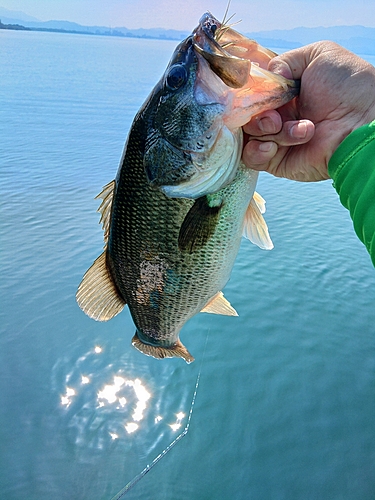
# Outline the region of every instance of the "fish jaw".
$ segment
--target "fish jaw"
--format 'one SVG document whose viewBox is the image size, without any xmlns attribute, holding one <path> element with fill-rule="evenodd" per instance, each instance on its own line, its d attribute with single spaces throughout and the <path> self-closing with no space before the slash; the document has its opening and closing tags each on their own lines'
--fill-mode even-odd
<svg viewBox="0 0 375 500">
<path fill-rule="evenodd" d="M 254 40 L 248 38 L 222 23 L 217 20 L 210 12 L 206 12 L 201 18 L 198 26 L 193 33 L 193 38 L 195 49 L 212 65 L 212 69 L 229 87 L 240 88 L 247 83 L 251 62 L 267 70 L 269 61 L 278 54 L 260 45 Z"/>
<path fill-rule="evenodd" d="M 242 89 L 236 90 L 233 94 L 232 105 L 231 109 L 227 111 L 223 119 L 224 122 L 229 129 L 243 126 L 250 121 L 251 117 L 261 112 L 272 109 L 278 108 L 290 101 L 298 95 L 300 87 L 299 81 L 289 80 L 254 65 L 252 65 L 249 77 L 249 84 Z"/>
<path fill-rule="evenodd" d="M 148 356 L 160 359 L 178 357 L 184 359 L 189 364 L 194 361 L 194 358 L 178 338 L 175 342 L 165 345 L 154 340 L 150 337 L 137 330 L 132 340 L 132 345 L 139 351 Z"/>
<path fill-rule="evenodd" d="M 253 115 L 269 109 L 275 109 L 288 102 L 298 95 L 301 82 L 288 79 L 267 70 L 269 61 L 278 54 L 263 47 L 255 41 L 248 38 L 222 24 L 207 11 L 202 17 L 198 26 L 193 34 L 193 45 L 199 56 L 199 74 L 197 79 L 200 83 L 196 90 L 197 100 L 203 104 L 212 100 L 212 88 L 217 92 L 216 102 L 222 103 L 225 107 L 223 122 L 231 130 L 241 127 L 247 123 Z M 218 79 L 225 84 L 226 90 L 219 93 Z M 202 62 L 202 58 L 208 61 L 206 65 Z"/>
</svg>

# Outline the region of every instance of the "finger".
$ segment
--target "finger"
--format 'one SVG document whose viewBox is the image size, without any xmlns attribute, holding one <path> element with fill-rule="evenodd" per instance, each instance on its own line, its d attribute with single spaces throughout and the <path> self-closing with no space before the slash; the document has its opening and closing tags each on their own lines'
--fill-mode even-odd
<svg viewBox="0 0 375 500">
<path fill-rule="evenodd" d="M 282 55 L 274 58 L 270 61 L 268 66 L 268 70 L 278 74 L 288 79 L 299 78 L 301 77 L 302 71 L 299 72 L 301 73 L 298 77 L 298 71 L 294 73 L 297 76 L 294 76 L 290 65 L 292 64 L 292 57 L 289 57 L 288 60 L 284 60 Z"/>
<path fill-rule="evenodd" d="M 268 65 L 268 69 L 273 72 L 277 73 L 289 79 L 300 79 L 303 73 L 312 59 L 312 45 L 295 49 L 294 49 L 272 59 Z"/>
<path fill-rule="evenodd" d="M 254 116 L 243 128 L 245 132 L 249 135 L 259 137 L 268 134 L 276 134 L 281 131 L 282 125 L 282 120 L 280 115 L 277 111 L 273 110 L 269 110 Z"/>
<path fill-rule="evenodd" d="M 291 79 L 300 79 L 309 65 L 322 54 L 332 52 L 337 52 L 338 49 L 342 49 L 334 42 L 323 41 L 321 42 L 317 42 L 298 48 L 286 52 L 274 58 L 269 62 L 268 69 L 273 72 L 280 74 L 285 77 Z"/>
<path fill-rule="evenodd" d="M 273 158 L 276 154 L 278 149 L 276 143 L 271 141 L 267 142 L 262 142 L 257 140 L 251 139 L 245 146 L 243 152 L 242 159 L 246 166 L 255 170 L 267 170 L 269 163 Z"/>
<path fill-rule="evenodd" d="M 315 126 L 311 121 L 307 120 L 299 120 L 295 121 L 288 121 L 284 123 L 281 130 L 278 134 L 266 135 L 258 138 L 259 140 L 268 142 L 271 141 L 275 142 L 279 146 L 293 146 L 306 143 L 311 140 L 314 135 L 315 131 Z"/>
</svg>

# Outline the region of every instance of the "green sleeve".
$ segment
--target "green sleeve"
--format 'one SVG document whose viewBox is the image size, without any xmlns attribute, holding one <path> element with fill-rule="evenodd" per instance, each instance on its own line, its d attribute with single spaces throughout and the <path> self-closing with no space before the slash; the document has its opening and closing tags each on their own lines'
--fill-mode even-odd
<svg viewBox="0 0 375 500">
<path fill-rule="evenodd" d="M 350 212 L 356 234 L 365 245 L 370 254 L 372 261 L 375 267 L 375 121 L 353 131 L 340 145 L 333 155 L 328 166 L 328 172 L 333 181 L 341 202 Z"/>
</svg>

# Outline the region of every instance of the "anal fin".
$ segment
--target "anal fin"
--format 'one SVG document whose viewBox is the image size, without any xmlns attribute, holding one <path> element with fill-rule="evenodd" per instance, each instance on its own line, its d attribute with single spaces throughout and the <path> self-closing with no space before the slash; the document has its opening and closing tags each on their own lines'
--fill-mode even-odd
<svg viewBox="0 0 375 500">
<path fill-rule="evenodd" d="M 189 352 L 179 339 L 178 339 L 176 343 L 170 346 L 155 345 L 147 344 L 141 340 L 136 332 L 132 340 L 132 345 L 138 350 L 144 354 L 155 358 L 160 359 L 178 357 L 182 358 L 189 364 L 194 361 L 194 358 Z"/>
<path fill-rule="evenodd" d="M 95 261 L 85 274 L 78 288 L 76 295 L 76 299 L 79 306 L 89 317 L 97 321 L 107 321 L 121 312 L 126 303 L 119 293 L 116 286 L 113 281 L 106 264 L 106 252 L 104 251 Z"/>
<path fill-rule="evenodd" d="M 227 299 L 226 299 L 221 291 L 218 291 L 209 301 L 201 311 L 207 313 L 218 314 L 232 316 L 238 316 L 237 312 L 231 305 Z"/>
</svg>

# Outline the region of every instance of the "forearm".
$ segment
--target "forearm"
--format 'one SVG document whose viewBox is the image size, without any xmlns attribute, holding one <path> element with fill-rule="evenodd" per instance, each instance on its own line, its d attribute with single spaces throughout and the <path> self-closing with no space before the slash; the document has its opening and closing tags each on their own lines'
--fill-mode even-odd
<svg viewBox="0 0 375 500">
<path fill-rule="evenodd" d="M 375 121 L 357 129 L 348 136 L 340 145 L 333 155 L 328 166 L 328 172 L 333 181 L 341 202 L 350 212 L 356 234 L 365 245 L 371 256 L 372 261 L 375 267 Z"/>
</svg>

